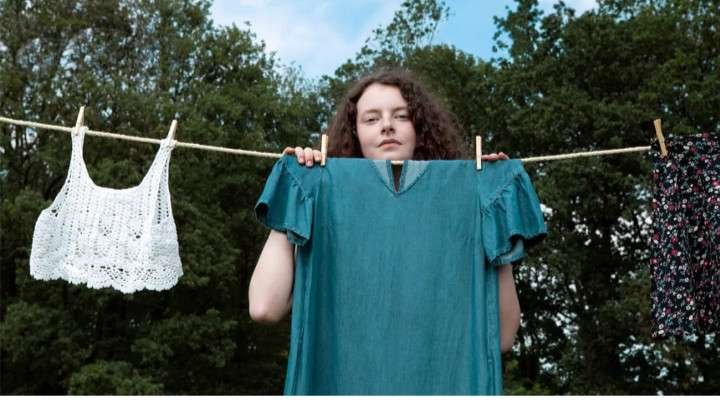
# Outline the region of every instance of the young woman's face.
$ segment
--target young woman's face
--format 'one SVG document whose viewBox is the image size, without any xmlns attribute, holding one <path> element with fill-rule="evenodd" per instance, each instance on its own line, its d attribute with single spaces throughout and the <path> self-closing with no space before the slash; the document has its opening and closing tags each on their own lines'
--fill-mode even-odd
<svg viewBox="0 0 720 404">
<path fill-rule="evenodd" d="M 367 87 L 358 100 L 356 124 L 357 132 L 363 156 L 368 159 L 387 160 L 408 160 L 412 159 L 416 141 L 416 133 L 407 107 L 407 103 L 402 96 L 400 90 L 395 86 L 373 83 Z"/>
</svg>

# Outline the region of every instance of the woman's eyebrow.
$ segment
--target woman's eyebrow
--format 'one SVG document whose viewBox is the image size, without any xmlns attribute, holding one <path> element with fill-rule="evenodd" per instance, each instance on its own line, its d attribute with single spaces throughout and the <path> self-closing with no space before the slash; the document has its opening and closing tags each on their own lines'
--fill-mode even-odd
<svg viewBox="0 0 720 404">
<path fill-rule="evenodd" d="M 376 112 L 380 112 L 380 109 L 374 108 L 372 109 L 366 110 L 362 112 L 363 114 L 367 113 Z M 391 110 L 393 111 L 401 110 L 403 109 L 407 109 L 407 106 L 399 106 L 401 107 L 396 107 Z"/>
</svg>

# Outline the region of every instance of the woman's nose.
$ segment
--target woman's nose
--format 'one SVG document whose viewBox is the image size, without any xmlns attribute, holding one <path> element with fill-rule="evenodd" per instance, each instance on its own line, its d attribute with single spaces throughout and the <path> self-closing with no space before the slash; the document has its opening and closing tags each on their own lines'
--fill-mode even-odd
<svg viewBox="0 0 720 404">
<path fill-rule="evenodd" d="M 382 122 L 382 131 L 383 133 L 392 131 L 393 130 L 392 121 L 391 119 L 385 118 L 384 118 Z"/>
</svg>

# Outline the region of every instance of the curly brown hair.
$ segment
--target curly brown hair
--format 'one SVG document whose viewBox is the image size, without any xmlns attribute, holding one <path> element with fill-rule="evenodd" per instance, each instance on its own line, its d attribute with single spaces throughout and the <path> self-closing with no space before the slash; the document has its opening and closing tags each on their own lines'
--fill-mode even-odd
<svg viewBox="0 0 720 404">
<path fill-rule="evenodd" d="M 414 160 L 448 159 L 460 159 L 467 158 L 467 148 L 461 136 L 462 129 L 454 114 L 443 107 L 427 89 L 407 70 L 392 69 L 377 71 L 361 78 L 346 93 L 328 127 L 328 146 L 327 155 L 334 157 L 363 157 L 357 133 L 356 121 L 357 115 L 357 103 L 367 87 L 375 83 L 397 87 L 408 105 L 408 109 L 416 134 L 416 145 L 413 156 Z"/>
</svg>

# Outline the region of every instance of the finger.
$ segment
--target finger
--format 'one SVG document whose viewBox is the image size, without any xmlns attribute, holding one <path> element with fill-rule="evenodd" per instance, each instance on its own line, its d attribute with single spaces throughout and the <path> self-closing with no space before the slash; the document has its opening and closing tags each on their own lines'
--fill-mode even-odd
<svg viewBox="0 0 720 404">
<path fill-rule="evenodd" d="M 314 160 L 313 155 L 313 151 L 310 147 L 306 147 L 304 150 L 306 165 L 309 167 L 313 166 Z"/>
<path fill-rule="evenodd" d="M 288 146 L 288 147 L 285 148 L 282 153 L 284 155 L 293 155 L 294 153 L 294 148 Z"/>
<path fill-rule="evenodd" d="M 317 150 L 313 150 L 314 154 L 315 161 L 320 162 L 322 159 L 322 155 L 321 151 Z"/>
<path fill-rule="evenodd" d="M 304 163 L 304 159 L 303 148 L 298 146 L 296 147 L 295 148 L 295 154 L 297 157 L 299 163 L 302 164 Z"/>
<path fill-rule="evenodd" d="M 506 160 L 510 158 L 505 154 L 506 153 L 501 152 L 500 151 L 499 155 L 501 159 Z"/>
</svg>

